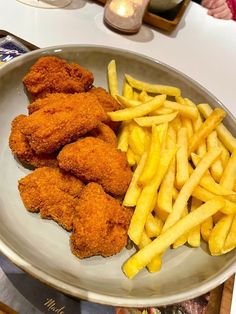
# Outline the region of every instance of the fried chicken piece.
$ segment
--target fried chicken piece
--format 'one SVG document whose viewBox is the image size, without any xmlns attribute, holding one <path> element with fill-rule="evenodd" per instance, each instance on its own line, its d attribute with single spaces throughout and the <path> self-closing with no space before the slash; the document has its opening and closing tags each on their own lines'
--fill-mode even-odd
<svg viewBox="0 0 236 314">
<path fill-rule="evenodd" d="M 20 180 L 18 186 L 22 200 L 27 210 L 31 212 L 40 212 L 42 218 L 51 219 L 55 221 L 64 228 L 69 231 L 72 230 L 72 224 L 74 212 L 77 205 L 83 187 L 83 183 L 77 178 L 64 172 L 58 168 L 43 167 L 36 170 Z"/>
<path fill-rule="evenodd" d="M 101 255 L 105 257 L 119 253 L 127 243 L 128 238 L 127 233 L 132 213 L 130 209 L 121 206 L 118 200 L 105 193 L 103 189 L 99 184 L 94 183 L 90 183 L 83 189 L 75 211 L 73 222 L 73 232 L 70 239 L 72 253 L 81 259 L 97 255 Z"/>
<path fill-rule="evenodd" d="M 98 126 L 101 121 L 105 119 L 105 113 L 95 96 L 89 93 L 81 93 L 77 94 L 51 94 L 47 96 L 44 101 L 49 103 L 29 116 L 25 118 L 22 124 L 22 132 L 26 137 L 31 147 L 37 154 L 44 153 L 51 153 L 60 149 L 62 146 L 75 140 Z"/>
<path fill-rule="evenodd" d="M 93 75 L 91 72 L 79 65 L 74 63 L 69 64 L 66 60 L 53 56 L 46 56 L 38 59 L 36 63 L 31 67 L 29 72 L 25 76 L 23 79 L 23 82 L 32 99 L 41 98 L 45 97 L 47 94 L 59 92 L 68 93 L 78 93 L 88 91 L 91 87 L 94 80 Z"/>
<path fill-rule="evenodd" d="M 94 88 L 90 89 L 89 93 L 95 94 L 98 99 L 98 100 L 106 112 L 116 111 L 117 110 L 121 109 L 121 106 L 104 88 L 100 87 Z M 106 120 L 103 122 L 105 123 L 112 129 L 115 131 L 117 131 L 120 125 L 120 122 L 117 122 L 111 121 L 109 117 L 107 116 Z"/>
<path fill-rule="evenodd" d="M 47 154 L 41 154 L 37 155 L 32 149 L 29 144 L 25 136 L 22 132 L 22 122 L 27 117 L 24 115 L 18 115 L 12 122 L 12 126 L 10 135 L 9 140 L 9 145 L 12 152 L 18 159 L 20 162 L 28 164 L 35 167 L 44 167 L 42 166 L 56 167 L 58 164 L 56 157 L 57 157 L 57 153 Z"/>
<path fill-rule="evenodd" d="M 127 162 L 126 155 L 111 145 L 98 138 L 88 137 L 67 145 L 60 151 L 58 156 L 59 166 L 63 169 L 72 173 L 78 177 L 83 181 L 90 182 L 95 182 L 101 184 L 105 191 L 114 195 L 122 195 L 126 192 L 132 177 L 132 173 Z"/>
<path fill-rule="evenodd" d="M 111 128 L 107 125 L 103 123 L 100 123 L 99 126 L 88 133 L 87 136 L 91 136 L 97 138 L 99 138 L 104 141 L 111 144 L 112 146 L 117 147 L 117 138 L 115 134 Z"/>
</svg>

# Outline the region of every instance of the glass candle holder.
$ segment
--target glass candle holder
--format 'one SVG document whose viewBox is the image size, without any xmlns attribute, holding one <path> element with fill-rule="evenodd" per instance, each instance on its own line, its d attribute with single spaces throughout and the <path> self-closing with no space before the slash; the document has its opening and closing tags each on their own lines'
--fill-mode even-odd
<svg viewBox="0 0 236 314">
<path fill-rule="evenodd" d="M 143 17 L 150 0 L 108 0 L 105 7 L 104 12 L 104 21 L 110 26 L 115 29 L 122 32 L 129 33 L 134 33 L 138 32 L 142 24 Z"/>
</svg>

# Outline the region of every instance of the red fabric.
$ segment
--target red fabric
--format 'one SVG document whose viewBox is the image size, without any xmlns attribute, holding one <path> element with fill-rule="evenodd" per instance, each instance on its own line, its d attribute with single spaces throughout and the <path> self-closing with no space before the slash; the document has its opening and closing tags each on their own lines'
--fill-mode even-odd
<svg viewBox="0 0 236 314">
<path fill-rule="evenodd" d="M 227 3 L 232 13 L 232 19 L 235 20 L 236 20 L 236 0 L 227 0 Z"/>
</svg>

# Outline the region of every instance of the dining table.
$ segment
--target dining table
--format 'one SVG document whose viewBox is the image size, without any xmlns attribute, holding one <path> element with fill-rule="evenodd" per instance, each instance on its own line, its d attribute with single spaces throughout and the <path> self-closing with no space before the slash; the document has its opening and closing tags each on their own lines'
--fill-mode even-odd
<svg viewBox="0 0 236 314">
<path fill-rule="evenodd" d="M 200 84 L 221 101 L 228 110 L 236 117 L 236 22 L 232 20 L 221 20 L 208 15 L 207 10 L 194 2 L 190 2 L 176 28 L 171 32 L 167 32 L 159 28 L 143 23 L 139 31 L 134 34 L 122 34 L 108 28 L 104 22 L 104 6 L 97 1 L 83 0 L 73 0 L 67 7 L 55 9 L 44 9 L 27 5 L 15 0 L 0 0 L 0 29 L 8 32 L 40 48 L 77 44 L 113 47 L 128 50 L 162 62 L 180 71 Z M 2 284 L 7 279 L 6 272 L 11 273 L 8 279 L 12 277 L 14 282 L 14 275 L 18 274 L 13 264 L 9 264 L 6 258 L 1 255 L 0 260 L 1 271 L 0 274 L 0 301 L 4 302 L 5 291 Z M 82 313 L 106 314 L 112 312 L 111 308 L 82 302 L 84 308 Z M 18 301 L 19 313 L 44 313 L 43 309 L 33 312 L 28 300 L 24 300 L 27 310 L 24 311 Z M 236 288 L 232 295 L 231 314 L 236 313 Z M 51 289 L 44 295 L 45 299 L 55 297 Z M 27 284 L 37 285 L 30 277 L 23 281 Z M 19 278 L 23 278 L 23 273 L 19 270 Z M 49 313 L 48 307 L 44 307 L 45 313 Z M 72 309 L 71 313 L 75 313 Z"/>
</svg>

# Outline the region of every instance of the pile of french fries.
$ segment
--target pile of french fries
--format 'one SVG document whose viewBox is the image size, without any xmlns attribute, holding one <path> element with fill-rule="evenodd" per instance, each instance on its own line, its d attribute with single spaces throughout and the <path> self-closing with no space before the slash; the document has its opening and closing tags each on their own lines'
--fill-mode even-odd
<svg viewBox="0 0 236 314">
<path fill-rule="evenodd" d="M 160 270 L 162 263 L 162 256 L 170 246 L 174 249 L 186 244 L 192 247 L 199 247 L 202 239 L 208 243 L 210 254 L 215 256 L 227 253 L 236 247 L 236 139 L 222 123 L 226 113 L 220 108 L 213 109 L 207 104 L 195 104 L 190 99 L 181 97 L 181 90 L 173 86 L 155 85 L 140 81 L 129 75 L 125 75 L 122 95 L 119 94 L 116 64 L 113 59 L 108 66 L 108 82 L 111 95 L 122 105 L 123 109 L 108 113 L 112 121 L 121 121 L 122 123 L 118 139 L 118 148 L 127 154 L 127 159 L 133 170 L 132 180 L 123 201 L 124 206 L 133 207 L 134 211 L 128 232 L 129 237 L 139 250 L 123 266 L 123 270 L 128 278 L 132 278 L 145 266 L 150 273 Z"/>
</svg>

